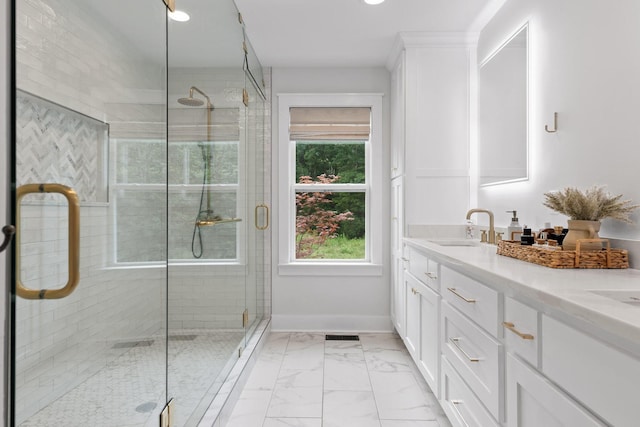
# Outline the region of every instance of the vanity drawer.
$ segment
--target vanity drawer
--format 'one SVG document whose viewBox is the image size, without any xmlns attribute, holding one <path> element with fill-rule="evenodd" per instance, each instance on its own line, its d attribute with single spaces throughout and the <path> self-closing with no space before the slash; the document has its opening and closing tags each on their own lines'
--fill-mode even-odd
<svg viewBox="0 0 640 427">
<path fill-rule="evenodd" d="M 542 315 L 542 334 L 543 338 L 541 356 L 542 370 L 545 375 L 580 402 L 604 419 L 607 423 L 616 426 L 638 426 L 638 384 L 640 384 L 640 360 L 586 334 L 545 315 Z"/>
<path fill-rule="evenodd" d="M 538 367 L 538 352 L 540 340 L 540 334 L 538 328 L 538 311 L 509 297 L 505 297 L 505 311 L 503 323 L 505 342 L 508 352 L 518 355 L 533 366 Z"/>
<path fill-rule="evenodd" d="M 446 357 L 442 357 L 441 370 L 441 377 L 442 397 L 440 402 L 449 419 L 454 427 L 498 427 L 498 423 L 494 420 L 456 372 L 454 368 L 448 363 Z"/>
<path fill-rule="evenodd" d="M 502 345 L 492 337 L 470 321 L 449 304 L 442 303 L 441 311 L 442 315 L 442 351 L 444 355 L 496 419 L 500 419 L 502 412 L 502 392 L 501 388 L 503 376 L 502 363 Z"/>
<path fill-rule="evenodd" d="M 440 271 L 442 290 L 442 297 L 448 302 L 481 326 L 495 337 L 498 337 L 499 325 L 499 294 L 494 290 L 472 279 L 446 267 L 442 266 Z"/>
<path fill-rule="evenodd" d="M 406 251 L 409 262 L 409 272 L 416 278 L 437 292 L 439 292 L 438 269 L 439 264 L 414 248 L 407 246 L 407 251 Z"/>
</svg>

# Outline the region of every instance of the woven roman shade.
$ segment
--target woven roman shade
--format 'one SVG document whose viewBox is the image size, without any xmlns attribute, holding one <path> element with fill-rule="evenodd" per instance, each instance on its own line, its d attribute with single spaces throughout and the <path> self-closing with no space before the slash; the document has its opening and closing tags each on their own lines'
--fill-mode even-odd
<svg viewBox="0 0 640 427">
<path fill-rule="evenodd" d="M 368 140 L 370 132 L 370 121 L 371 109 L 367 107 L 291 107 L 290 112 L 290 124 L 289 128 L 290 140 L 294 141 L 307 140 Z"/>
</svg>

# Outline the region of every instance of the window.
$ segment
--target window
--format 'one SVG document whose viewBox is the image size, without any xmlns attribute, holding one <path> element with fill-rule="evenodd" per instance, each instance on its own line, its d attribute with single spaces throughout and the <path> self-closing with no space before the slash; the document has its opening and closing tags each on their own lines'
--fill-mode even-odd
<svg viewBox="0 0 640 427">
<path fill-rule="evenodd" d="M 242 158 L 245 152 L 239 140 L 238 109 L 217 109 L 212 118 L 215 134 L 208 135 L 202 110 L 183 110 L 171 110 L 173 124 L 169 129 L 169 145 L 162 139 L 113 138 L 115 172 L 114 193 L 115 263 L 155 263 L 168 259 L 183 262 L 239 263 L 244 258 L 241 233 L 245 224 L 235 221 L 244 215 Z M 216 226 L 196 226 L 201 219 L 216 219 Z"/>
<path fill-rule="evenodd" d="M 381 95 L 331 95 L 320 94 L 316 95 L 279 95 L 280 173 L 280 273 L 291 271 L 297 273 L 318 271 L 308 267 L 328 266 L 331 272 L 345 274 L 349 271 L 359 274 L 378 274 L 381 255 L 380 241 L 381 227 L 381 177 L 373 171 L 381 171 Z"/>
</svg>

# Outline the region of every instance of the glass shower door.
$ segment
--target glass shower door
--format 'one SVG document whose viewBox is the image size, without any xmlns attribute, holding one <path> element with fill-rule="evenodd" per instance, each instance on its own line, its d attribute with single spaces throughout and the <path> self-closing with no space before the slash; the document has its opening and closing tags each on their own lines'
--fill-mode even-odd
<svg viewBox="0 0 640 427">
<path fill-rule="evenodd" d="M 15 0 L 16 27 L 15 154 L 16 269 L 12 282 L 16 284 L 12 307 L 14 319 L 12 373 L 11 426 L 157 426 L 160 414 L 166 403 L 167 268 L 166 8 L 161 0 L 38 0 Z"/>
</svg>

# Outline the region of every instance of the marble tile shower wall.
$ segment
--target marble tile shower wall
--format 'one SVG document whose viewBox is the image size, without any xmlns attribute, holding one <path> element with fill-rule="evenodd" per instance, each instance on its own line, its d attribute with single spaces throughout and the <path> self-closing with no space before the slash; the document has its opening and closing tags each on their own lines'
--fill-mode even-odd
<svg viewBox="0 0 640 427">
<path fill-rule="evenodd" d="M 23 0 L 18 2 L 16 11 L 17 81 L 18 88 L 92 117 L 104 120 L 105 104 L 112 102 L 139 102 L 145 93 L 151 93 L 151 97 L 156 97 L 157 91 L 164 87 L 165 72 L 162 64 L 157 65 L 143 62 L 144 55 L 134 49 L 129 42 L 121 37 L 118 32 L 108 26 L 82 2 L 59 0 Z M 157 30 L 159 47 L 163 46 L 164 26 L 159 24 Z"/>
<path fill-rule="evenodd" d="M 75 292 L 66 299 L 54 301 L 35 301 L 17 300 L 17 364 L 18 422 L 66 392 L 117 357 L 122 350 L 112 346 L 125 341 L 154 337 L 161 339 L 165 297 L 164 284 L 165 269 L 125 270 L 108 269 L 109 207 L 85 197 L 81 206 L 81 281 Z M 160 66 L 141 63 L 139 54 L 79 2 L 59 0 L 24 0 L 17 3 L 17 85 L 19 89 L 107 123 L 112 119 L 107 113 L 110 103 L 126 103 L 139 102 L 140 93 L 163 93 L 165 70 Z M 25 231 L 21 236 L 25 255 L 22 262 L 25 280 L 40 287 L 57 287 L 66 282 L 66 220 L 60 217 L 66 208 L 33 204 L 22 207 Z M 44 236 L 44 243 L 33 243 L 38 236 Z M 20 170 L 27 170 L 37 164 L 28 164 Z M 93 189 L 87 187 L 81 194 L 89 194 Z M 28 176 L 19 177 L 20 182 L 27 182 Z M 47 180 L 55 180 L 56 176 L 46 176 Z M 59 170 L 61 178 L 66 170 Z"/>
</svg>

